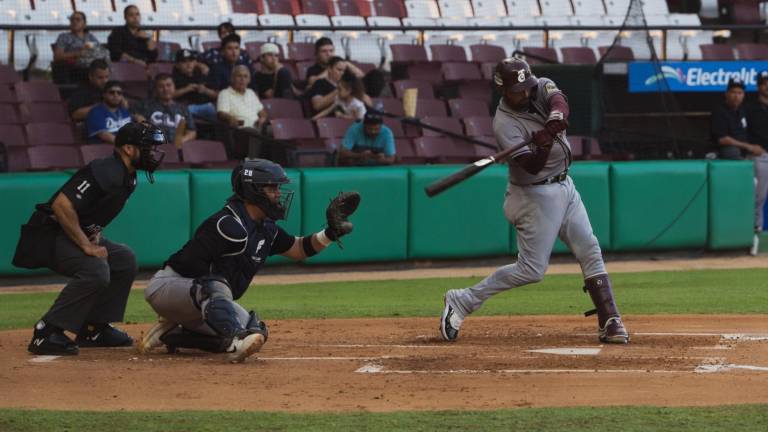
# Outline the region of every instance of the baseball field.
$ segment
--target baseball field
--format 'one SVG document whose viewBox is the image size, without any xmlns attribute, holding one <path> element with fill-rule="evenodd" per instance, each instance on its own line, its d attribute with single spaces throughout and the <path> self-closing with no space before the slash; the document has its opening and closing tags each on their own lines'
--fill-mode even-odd
<svg viewBox="0 0 768 432">
<path fill-rule="evenodd" d="M 26 352 L 31 326 L 52 301 L 61 285 L 6 287 L 0 291 L 0 431 L 63 431 L 378 430 L 440 430 L 699 431 L 766 431 L 768 422 L 768 258 L 741 257 L 722 259 L 610 262 L 617 300 L 633 340 L 628 346 L 600 345 L 596 336 L 594 319 L 580 316 L 591 304 L 574 264 L 555 265 L 542 283 L 516 289 L 495 297 L 466 321 L 456 343 L 442 342 L 437 329 L 444 290 L 474 284 L 492 268 L 475 268 L 271 275 L 260 277 L 239 303 L 257 309 L 270 326 L 270 338 L 258 356 L 238 365 L 224 363 L 222 356 L 185 350 L 174 356 L 161 351 L 142 356 L 133 349 L 83 349 L 77 357 L 32 356 Z M 156 319 L 142 297 L 143 282 L 137 282 L 129 301 L 125 329 L 137 339 Z"/>
</svg>

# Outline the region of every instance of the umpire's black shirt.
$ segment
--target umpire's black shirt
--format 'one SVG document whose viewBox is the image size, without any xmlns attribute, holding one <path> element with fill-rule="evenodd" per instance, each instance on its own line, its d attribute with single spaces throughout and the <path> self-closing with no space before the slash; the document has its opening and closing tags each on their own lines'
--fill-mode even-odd
<svg viewBox="0 0 768 432">
<path fill-rule="evenodd" d="M 258 223 L 249 217 L 241 200 L 233 199 L 222 209 L 204 221 L 197 229 L 192 239 L 164 263 L 169 266 L 183 277 L 194 278 L 215 274 L 224 277 L 228 281 L 234 299 L 240 298 L 247 289 L 252 279 L 266 261 L 268 256 L 286 252 L 294 244 L 295 238 L 287 233 L 270 219 L 266 219 Z"/>
<path fill-rule="evenodd" d="M 51 205 L 59 193 L 63 193 L 71 201 L 79 219 L 80 225 L 86 235 L 90 236 L 105 227 L 117 216 L 136 187 L 136 174 L 129 172 L 119 155 L 115 153 L 110 157 L 94 160 L 78 171 L 59 189 L 47 203 L 38 206 L 39 209 L 52 215 Z"/>
<path fill-rule="evenodd" d="M 718 143 L 719 139 L 727 136 L 743 142 L 749 142 L 747 131 L 747 120 L 746 111 L 743 104 L 737 109 L 733 110 L 723 103 L 713 111 L 711 117 L 711 134 L 713 142 L 718 150 L 719 157 L 723 159 L 741 159 L 745 156 L 742 150 L 734 146 L 722 146 Z"/>
<path fill-rule="evenodd" d="M 768 150 L 768 106 L 758 100 L 751 104 L 750 105 L 747 110 L 747 115 L 749 142 L 755 144 L 761 145 L 764 149 Z"/>
</svg>

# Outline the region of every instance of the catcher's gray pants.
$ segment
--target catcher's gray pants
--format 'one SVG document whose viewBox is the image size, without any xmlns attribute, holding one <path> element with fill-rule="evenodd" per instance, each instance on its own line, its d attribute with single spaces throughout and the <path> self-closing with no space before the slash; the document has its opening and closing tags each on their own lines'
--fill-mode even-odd
<svg viewBox="0 0 768 432">
<path fill-rule="evenodd" d="M 768 154 L 764 154 L 753 158 L 756 182 L 755 195 L 755 227 L 757 231 L 762 231 L 763 223 L 763 211 L 768 193 Z"/>
<path fill-rule="evenodd" d="M 203 321 L 201 310 L 196 307 L 192 299 L 195 293 L 191 293 L 194 279 L 182 277 L 167 265 L 153 276 L 144 292 L 146 301 L 150 304 L 157 314 L 173 322 L 180 324 L 188 330 L 204 334 L 216 336 L 216 332 Z M 237 303 L 233 303 L 239 321 L 244 328 L 248 324 L 250 317 L 249 313 Z"/>
<path fill-rule="evenodd" d="M 584 206 L 571 178 L 567 177 L 564 182 L 546 185 L 528 186 L 508 185 L 504 206 L 505 217 L 516 227 L 519 254 L 517 262 L 500 268 L 473 287 L 457 290 L 450 298 L 460 314 L 465 316 L 477 310 L 490 297 L 506 290 L 542 280 L 549 263 L 550 256 L 556 239 L 559 236 L 572 252 L 580 264 L 584 279 L 606 273 L 604 262 L 597 238 L 593 234 L 592 228 Z"/>
</svg>

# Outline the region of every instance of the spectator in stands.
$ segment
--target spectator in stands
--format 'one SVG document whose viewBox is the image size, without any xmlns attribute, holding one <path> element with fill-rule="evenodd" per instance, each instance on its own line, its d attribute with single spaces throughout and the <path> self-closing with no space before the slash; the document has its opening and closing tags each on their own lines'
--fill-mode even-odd
<svg viewBox="0 0 768 432">
<path fill-rule="evenodd" d="M 394 163 L 395 157 L 395 146 L 393 133 L 383 122 L 382 114 L 374 110 L 368 110 L 362 122 L 356 122 L 349 127 L 343 139 L 343 144 L 339 150 L 339 165 L 388 165 Z"/>
<path fill-rule="evenodd" d="M 251 80 L 250 70 L 245 65 L 238 65 L 233 68 L 231 79 L 231 85 L 227 88 L 219 93 L 217 101 L 217 111 L 220 119 L 233 128 L 244 127 L 255 128 L 261 130 L 267 122 L 267 113 L 258 97 L 252 89 L 248 88 Z"/>
<path fill-rule="evenodd" d="M 307 88 L 311 88 L 318 79 L 327 78 L 327 73 L 331 59 L 335 57 L 335 48 L 330 38 L 322 37 L 315 42 L 315 47 L 316 63 L 308 68 L 306 76 L 307 82 Z M 361 70 L 352 64 L 347 64 L 348 70 L 358 78 L 362 78 L 364 74 Z"/>
<path fill-rule="evenodd" d="M 74 91 L 67 101 L 68 105 L 68 110 L 72 120 L 76 122 L 83 121 L 87 118 L 89 112 L 94 106 L 102 101 L 103 89 L 110 77 L 110 71 L 108 63 L 104 60 L 98 59 L 92 62 L 89 67 L 88 78 L 88 82 L 83 84 Z"/>
<path fill-rule="evenodd" d="M 202 62 L 211 67 L 216 64 L 223 62 L 222 50 L 224 45 L 224 39 L 231 34 L 236 34 L 236 30 L 231 22 L 224 22 L 218 26 L 217 30 L 221 43 L 220 47 L 206 50 L 201 57 Z M 242 64 L 251 65 L 252 61 L 247 51 L 241 49 L 237 64 Z"/>
<path fill-rule="evenodd" d="M 171 75 L 164 73 L 160 73 L 155 78 L 154 82 L 155 98 L 144 102 L 137 108 L 135 117 L 137 121 L 148 121 L 162 130 L 169 141 L 180 145 L 188 141 L 196 139 L 196 127 L 192 116 L 187 107 L 174 101 L 175 86 Z M 177 133 L 181 128 L 184 133 L 177 139 Z"/>
<path fill-rule="evenodd" d="M 116 81 L 110 81 L 105 84 L 103 95 L 103 102 L 95 106 L 88 114 L 86 123 L 87 129 L 87 137 L 89 143 L 105 143 L 114 144 L 117 131 L 123 126 L 131 122 L 131 116 L 128 110 L 125 106 L 125 101 L 121 84 Z"/>
<path fill-rule="evenodd" d="M 342 75 L 342 77 L 338 84 L 337 94 L 334 103 L 313 117 L 313 121 L 329 115 L 334 115 L 339 118 L 351 119 L 356 121 L 362 120 L 366 112 L 366 106 L 362 101 L 365 97 L 362 81 L 350 74 Z"/>
<path fill-rule="evenodd" d="M 328 62 L 329 66 L 324 73 L 324 77 L 318 79 L 304 95 L 309 100 L 313 110 L 319 113 L 335 103 L 338 93 L 337 86 L 339 82 L 345 74 L 350 74 L 358 76 L 349 71 L 349 63 L 340 57 L 333 57 Z M 367 95 L 363 95 L 363 102 L 370 107 L 371 101 Z"/>
<path fill-rule="evenodd" d="M 186 49 L 178 50 L 175 56 L 175 64 L 173 72 L 173 79 L 175 87 L 174 99 L 179 102 L 186 104 L 188 109 L 193 116 L 207 120 L 212 122 L 216 120 L 216 109 L 213 102 L 216 99 L 218 92 L 207 87 L 205 83 L 206 78 L 196 66 L 198 62 L 195 53 Z"/>
<path fill-rule="evenodd" d="M 219 91 L 227 88 L 230 84 L 230 79 L 234 67 L 238 65 L 245 65 L 250 71 L 251 63 L 241 63 L 241 38 L 236 34 L 230 34 L 222 40 L 222 61 L 211 66 L 208 76 L 207 86 L 212 89 Z"/>
<path fill-rule="evenodd" d="M 137 6 L 133 5 L 128 5 L 124 10 L 125 26 L 114 28 L 107 39 L 112 61 L 122 61 L 134 63 L 144 66 L 153 61 L 157 58 L 158 52 L 156 44 L 145 30 L 141 29 L 141 15 Z"/>
<path fill-rule="evenodd" d="M 260 48 L 260 53 L 259 60 L 260 70 L 254 73 L 253 82 L 253 87 L 260 98 L 288 98 L 293 97 L 292 84 L 293 79 L 289 70 L 280 63 L 278 46 L 272 43 L 265 43 Z"/>
<path fill-rule="evenodd" d="M 757 82 L 757 100 L 750 104 L 747 110 L 747 119 L 749 142 L 753 143 L 768 151 L 768 71 L 763 71 L 758 75 Z M 763 173 L 768 170 L 768 153 L 764 153 L 760 156 L 755 158 L 755 168 L 758 181 L 756 188 L 756 212 L 755 231 L 758 232 L 762 231 L 763 221 L 763 210 L 768 194 L 768 174 Z M 756 246 L 753 251 L 754 256 L 757 252 Z"/>
<path fill-rule="evenodd" d="M 70 32 L 60 33 L 53 47 L 54 55 L 54 61 L 64 63 L 82 69 L 87 69 L 93 60 L 98 59 L 108 60 L 109 56 L 109 52 L 99 42 L 95 36 L 88 31 L 87 26 L 87 18 L 85 13 L 78 11 L 72 13 L 69 18 L 70 24 Z"/>
</svg>

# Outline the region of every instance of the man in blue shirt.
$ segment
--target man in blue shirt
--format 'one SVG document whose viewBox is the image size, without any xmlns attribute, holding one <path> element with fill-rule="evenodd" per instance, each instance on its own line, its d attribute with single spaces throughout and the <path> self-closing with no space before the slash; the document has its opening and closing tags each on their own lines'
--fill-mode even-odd
<svg viewBox="0 0 768 432">
<path fill-rule="evenodd" d="M 88 143 L 105 143 L 114 144 L 117 131 L 123 126 L 131 122 L 131 116 L 126 107 L 127 105 L 123 95 L 123 91 L 120 83 L 116 81 L 110 81 L 105 84 L 103 92 L 103 102 L 95 106 L 89 112 L 86 121 Z"/>
<path fill-rule="evenodd" d="M 222 39 L 221 49 L 222 61 L 212 65 L 208 74 L 207 87 L 216 91 L 220 91 L 226 89 L 230 84 L 230 78 L 234 67 L 238 65 L 243 64 L 252 70 L 250 59 L 246 62 L 240 57 L 241 49 L 240 47 L 241 39 L 237 34 L 231 34 Z"/>
<path fill-rule="evenodd" d="M 350 126 L 343 139 L 343 144 L 339 151 L 339 164 L 348 166 L 353 165 L 389 165 L 395 162 L 395 146 L 393 133 L 387 126 L 383 125 L 383 119 L 380 113 L 374 110 L 368 110 L 362 122 L 357 122 Z"/>
</svg>

